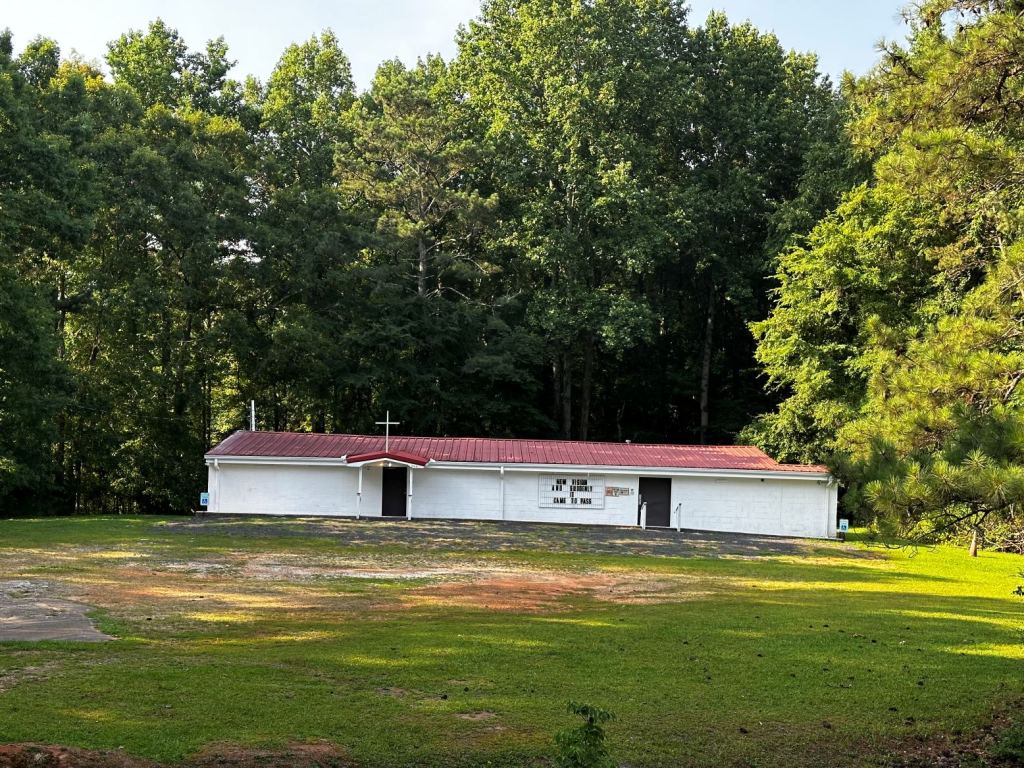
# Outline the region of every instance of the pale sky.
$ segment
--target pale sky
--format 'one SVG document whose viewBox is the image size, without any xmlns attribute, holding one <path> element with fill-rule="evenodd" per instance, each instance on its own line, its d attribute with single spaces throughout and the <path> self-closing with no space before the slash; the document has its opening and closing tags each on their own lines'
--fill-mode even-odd
<svg viewBox="0 0 1024 768">
<path fill-rule="evenodd" d="M 16 51 L 38 34 L 56 39 L 66 54 L 73 49 L 88 59 L 103 60 L 107 43 L 131 28 L 142 28 L 158 16 L 180 32 L 191 48 L 201 48 L 206 40 L 223 35 L 228 43 L 230 57 L 239 63 L 231 75 L 239 80 L 249 73 L 265 80 L 287 44 L 307 39 L 326 27 L 334 30 L 351 61 L 357 86 L 367 87 L 379 62 L 397 56 L 408 64 L 424 53 L 438 52 L 450 59 L 454 51 L 455 28 L 477 14 L 480 0 L 200 0 L 0 0 L 0 26 L 12 29 Z M 691 23 L 702 21 L 711 9 L 723 9 L 734 22 L 749 19 L 761 29 L 775 31 L 785 48 L 818 52 L 822 70 L 837 78 L 845 69 L 861 75 L 876 61 L 878 41 L 904 37 L 904 27 L 898 16 L 903 0 L 691 0 Z"/>
</svg>

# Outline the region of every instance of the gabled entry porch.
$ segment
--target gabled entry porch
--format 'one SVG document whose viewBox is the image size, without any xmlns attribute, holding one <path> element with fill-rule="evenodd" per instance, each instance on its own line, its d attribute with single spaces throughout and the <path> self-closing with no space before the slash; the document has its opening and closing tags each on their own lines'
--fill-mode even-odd
<svg viewBox="0 0 1024 768">
<path fill-rule="evenodd" d="M 410 519 L 414 516 L 412 503 L 414 470 L 423 468 L 429 463 L 429 459 L 407 452 L 387 450 L 368 453 L 345 456 L 346 465 L 356 467 L 358 472 L 357 489 L 356 516 L 370 515 L 375 516 L 379 513 L 381 517 Z M 363 509 L 363 497 L 364 473 L 366 469 L 380 471 L 380 510 Z"/>
</svg>

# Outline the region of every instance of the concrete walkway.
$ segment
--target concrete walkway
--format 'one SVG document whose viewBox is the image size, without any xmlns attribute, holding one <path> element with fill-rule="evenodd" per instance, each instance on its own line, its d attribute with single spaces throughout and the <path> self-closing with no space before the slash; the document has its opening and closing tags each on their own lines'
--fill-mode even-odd
<svg viewBox="0 0 1024 768">
<path fill-rule="evenodd" d="M 48 596 L 49 586 L 39 582 L 20 581 L 16 582 L 0 582 L 0 641 L 35 641 L 48 640 L 93 642 L 112 639 L 94 627 L 90 618 L 86 615 L 91 607 L 77 602 Z"/>
</svg>

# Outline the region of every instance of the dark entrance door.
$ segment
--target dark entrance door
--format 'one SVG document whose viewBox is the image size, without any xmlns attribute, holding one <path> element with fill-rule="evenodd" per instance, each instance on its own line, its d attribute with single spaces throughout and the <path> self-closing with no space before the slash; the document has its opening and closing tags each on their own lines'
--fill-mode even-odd
<svg viewBox="0 0 1024 768">
<path fill-rule="evenodd" d="M 671 521 L 670 499 L 671 495 L 671 478 L 650 478 L 640 477 L 639 482 L 639 504 L 647 503 L 646 525 L 650 527 L 670 527 Z M 640 522 L 638 507 L 638 523 Z"/>
<path fill-rule="evenodd" d="M 407 468 L 382 468 L 382 515 L 386 517 L 406 517 L 407 487 Z"/>
</svg>

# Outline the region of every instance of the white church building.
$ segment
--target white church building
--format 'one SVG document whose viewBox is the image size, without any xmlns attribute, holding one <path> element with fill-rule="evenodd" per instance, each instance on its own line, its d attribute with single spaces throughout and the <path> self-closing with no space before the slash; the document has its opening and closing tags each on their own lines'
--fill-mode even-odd
<svg viewBox="0 0 1024 768">
<path fill-rule="evenodd" d="M 495 520 L 668 528 L 833 539 L 837 529 L 837 484 L 825 466 L 779 464 L 757 448 L 748 446 L 701 446 L 516 439 L 451 438 L 236 431 L 207 453 L 209 513 L 278 515 Z"/>
</svg>

